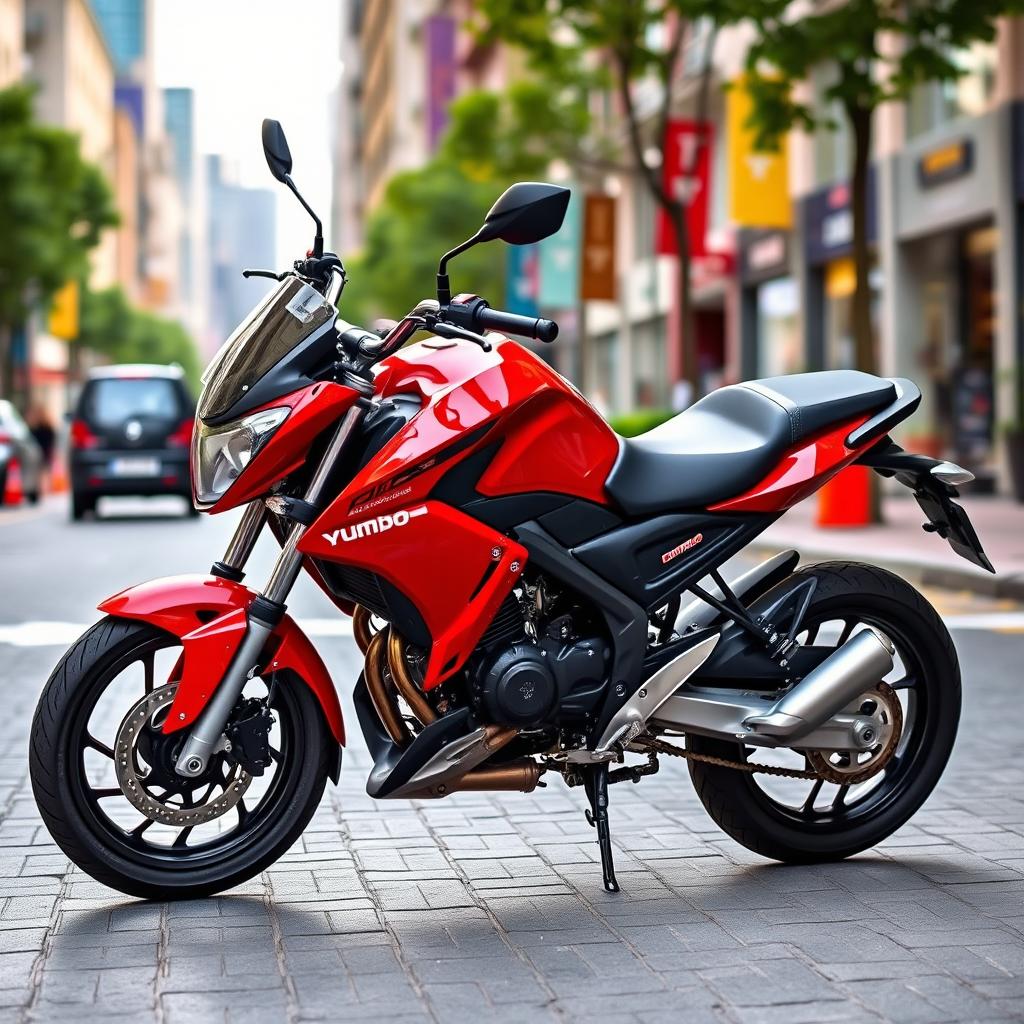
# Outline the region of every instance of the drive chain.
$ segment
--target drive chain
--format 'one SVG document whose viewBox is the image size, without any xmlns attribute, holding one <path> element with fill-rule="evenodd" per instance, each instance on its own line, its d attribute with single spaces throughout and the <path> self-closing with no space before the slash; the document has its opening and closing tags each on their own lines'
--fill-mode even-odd
<svg viewBox="0 0 1024 1024">
<path fill-rule="evenodd" d="M 691 761 L 709 764 L 752 774 L 764 774 L 786 778 L 817 779 L 821 777 L 817 771 L 794 769 L 777 766 L 756 764 L 734 761 L 716 756 L 698 753 L 669 743 L 660 739 L 646 739 L 636 741 L 635 746 L 641 746 L 645 749 L 669 756 L 680 757 Z"/>
</svg>

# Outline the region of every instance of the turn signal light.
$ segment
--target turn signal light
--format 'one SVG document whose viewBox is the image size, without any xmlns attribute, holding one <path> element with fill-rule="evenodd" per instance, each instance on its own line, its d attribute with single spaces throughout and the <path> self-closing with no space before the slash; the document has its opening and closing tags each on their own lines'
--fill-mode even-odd
<svg viewBox="0 0 1024 1024">
<path fill-rule="evenodd" d="M 191 444 L 194 422 L 191 418 L 181 422 L 174 432 L 169 435 L 167 442 L 170 447 L 183 448 L 189 448 Z"/>
<path fill-rule="evenodd" d="M 84 421 L 77 419 L 71 422 L 70 435 L 70 443 L 73 448 L 83 448 L 87 449 L 99 447 L 100 439 L 95 435 Z"/>
</svg>

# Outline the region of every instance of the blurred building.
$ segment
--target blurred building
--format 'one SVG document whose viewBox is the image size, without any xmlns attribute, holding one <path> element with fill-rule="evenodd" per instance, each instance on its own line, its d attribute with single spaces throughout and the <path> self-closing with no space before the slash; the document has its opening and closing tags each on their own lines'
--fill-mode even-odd
<svg viewBox="0 0 1024 1024">
<path fill-rule="evenodd" d="M 347 0 L 345 15 L 341 20 L 340 53 L 343 69 L 336 100 L 334 148 L 334 206 L 332 215 L 334 242 L 345 252 L 359 247 L 366 215 L 380 200 L 390 178 L 400 171 L 422 166 L 433 153 L 446 127 L 448 106 L 455 97 L 470 88 L 501 89 L 508 79 L 508 52 L 501 47 L 481 45 L 465 26 L 472 9 L 471 0 Z"/>
<path fill-rule="evenodd" d="M 203 356 L 211 355 L 268 291 L 268 280 L 259 278 L 246 279 L 240 274 L 244 268 L 274 269 L 277 257 L 276 218 L 276 194 L 270 190 L 243 188 L 234 181 L 220 156 L 205 156 L 205 174 L 208 199 L 206 229 L 210 254 L 208 288 L 211 297 L 209 323 L 209 344 Z"/>
<path fill-rule="evenodd" d="M 24 0 L 0 0 L 0 89 L 20 80 L 24 67 Z"/>
</svg>

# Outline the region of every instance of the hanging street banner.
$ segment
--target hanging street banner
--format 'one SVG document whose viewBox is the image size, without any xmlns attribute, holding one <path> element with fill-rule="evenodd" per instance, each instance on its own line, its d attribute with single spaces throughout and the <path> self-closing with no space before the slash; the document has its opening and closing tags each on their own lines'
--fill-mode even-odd
<svg viewBox="0 0 1024 1024">
<path fill-rule="evenodd" d="M 70 341 L 77 339 L 79 332 L 79 293 L 78 282 L 72 278 L 54 294 L 48 318 L 48 333 L 55 337 Z"/>
<path fill-rule="evenodd" d="M 539 261 L 540 284 L 539 289 L 539 305 L 545 309 L 563 310 L 575 308 L 579 296 L 580 278 L 580 261 L 582 218 L 582 203 L 577 192 L 574 190 L 560 231 L 539 243 L 540 248 Z"/>
<path fill-rule="evenodd" d="M 787 140 L 783 139 L 777 152 L 755 149 L 755 132 L 747 126 L 752 110 L 752 100 L 743 78 L 737 78 L 726 92 L 726 121 L 729 182 L 729 216 L 738 226 L 748 228 L 791 228 L 792 211 L 789 193 Z"/>
<path fill-rule="evenodd" d="M 505 308 L 510 312 L 533 318 L 540 316 L 538 305 L 539 283 L 539 244 L 506 246 L 506 287 Z"/>
<path fill-rule="evenodd" d="M 428 152 L 434 152 L 447 126 L 449 105 L 455 94 L 455 70 L 458 64 L 455 58 L 456 38 L 456 27 L 454 19 L 445 15 L 433 15 L 426 19 L 424 27 L 426 47 L 426 126 Z"/>
<path fill-rule="evenodd" d="M 584 212 L 582 260 L 580 287 L 580 298 L 584 300 L 616 301 L 615 247 L 616 203 L 612 196 L 592 192 L 585 197 Z"/>
<path fill-rule="evenodd" d="M 691 256 L 698 257 L 705 255 L 710 191 L 710 166 L 714 136 L 712 123 L 683 119 L 673 119 L 667 124 L 665 147 L 662 164 L 663 186 L 666 192 L 684 203 Z M 657 254 L 662 255 L 678 255 L 678 248 L 672 223 L 665 211 L 659 208 L 657 227 Z"/>
</svg>

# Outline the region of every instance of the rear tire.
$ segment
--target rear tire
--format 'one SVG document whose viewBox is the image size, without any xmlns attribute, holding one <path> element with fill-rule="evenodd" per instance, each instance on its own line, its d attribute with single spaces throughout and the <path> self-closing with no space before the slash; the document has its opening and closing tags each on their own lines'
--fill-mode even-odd
<svg viewBox="0 0 1024 1024">
<path fill-rule="evenodd" d="M 805 620 L 806 625 L 835 621 L 845 615 L 879 629 L 895 643 L 909 680 L 913 672 L 914 682 L 901 688 L 913 703 L 914 719 L 906 718 L 901 742 L 872 789 L 848 787 L 838 806 L 819 810 L 814 798 L 798 810 L 771 797 L 755 776 L 725 767 L 690 761 L 689 770 L 699 798 L 713 820 L 738 843 L 763 856 L 791 864 L 839 860 L 870 848 L 896 831 L 920 808 L 939 780 L 953 748 L 960 714 L 961 686 L 958 660 L 949 632 L 932 606 L 910 584 L 890 572 L 865 564 L 834 562 L 806 567 L 796 575 L 817 577 L 817 588 Z M 746 761 L 748 749 L 754 762 L 765 762 L 764 751 L 716 739 L 693 736 L 687 739 L 687 749 L 735 761 Z"/>
<path fill-rule="evenodd" d="M 266 804 L 257 803 L 235 827 L 198 846 L 156 845 L 124 828 L 105 813 L 110 791 L 95 790 L 85 763 L 85 748 L 99 749 L 90 730 L 90 717 L 103 695 L 135 663 L 180 643 L 177 638 L 146 623 L 107 617 L 87 631 L 67 652 L 43 690 L 32 722 L 29 766 L 33 790 L 39 811 L 53 839 L 71 860 L 98 881 L 127 894 L 149 899 L 182 899 L 206 896 L 245 882 L 281 857 L 300 836 L 320 802 L 328 773 L 329 756 L 337 750 L 314 694 L 300 680 L 280 672 L 272 707 L 281 722 L 282 740 L 274 778 L 267 788 Z M 125 812 L 126 799 L 115 793 L 114 819 Z M 103 811 L 96 796 L 105 792 Z"/>
</svg>

